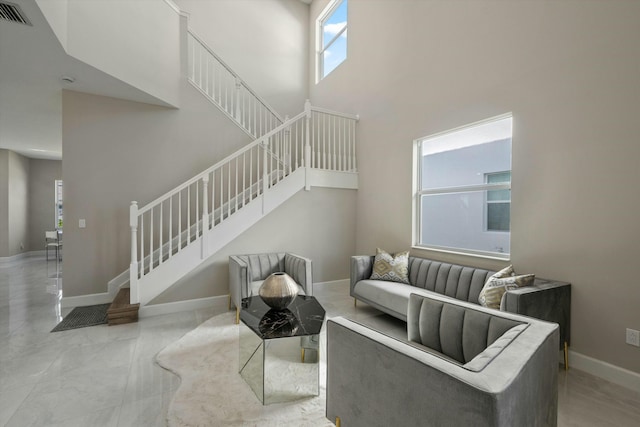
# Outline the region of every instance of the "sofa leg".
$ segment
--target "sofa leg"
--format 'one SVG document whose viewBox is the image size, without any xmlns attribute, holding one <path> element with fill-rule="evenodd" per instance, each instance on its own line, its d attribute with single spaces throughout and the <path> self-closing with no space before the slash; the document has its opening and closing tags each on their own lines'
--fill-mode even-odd
<svg viewBox="0 0 640 427">
<path fill-rule="evenodd" d="M 357 300 L 358 299 L 354 298 L 354 307 L 357 307 Z"/>
<path fill-rule="evenodd" d="M 236 316 L 235 323 L 238 324 L 239 324 L 240 318 L 240 309 L 238 308 L 236 308 Z"/>
<path fill-rule="evenodd" d="M 301 363 L 304 363 L 305 357 L 305 348 L 301 348 Z"/>
<path fill-rule="evenodd" d="M 340 417 L 336 417 L 335 424 L 336 427 L 341 427 L 341 421 Z"/>
<path fill-rule="evenodd" d="M 564 345 L 564 368 L 566 372 L 569 368 L 568 353 L 568 344 L 565 340 Z"/>
</svg>

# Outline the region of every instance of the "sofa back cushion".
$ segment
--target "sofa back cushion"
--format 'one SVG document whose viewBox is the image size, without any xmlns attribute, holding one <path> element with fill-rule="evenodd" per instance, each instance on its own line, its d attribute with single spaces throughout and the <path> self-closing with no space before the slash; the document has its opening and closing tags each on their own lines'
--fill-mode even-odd
<svg viewBox="0 0 640 427">
<path fill-rule="evenodd" d="M 488 278 L 495 272 L 482 269 L 444 263 L 416 257 L 409 257 L 409 283 L 414 286 L 425 289 L 460 300 L 478 304 L 478 298 L 481 291 Z"/>
<path fill-rule="evenodd" d="M 415 294 L 411 294 L 407 314 L 407 324 L 408 340 L 418 343 L 447 356 L 463 364 L 469 362 L 486 349 L 506 332 L 523 323 L 496 315 L 457 304 L 446 302 Z"/>
</svg>

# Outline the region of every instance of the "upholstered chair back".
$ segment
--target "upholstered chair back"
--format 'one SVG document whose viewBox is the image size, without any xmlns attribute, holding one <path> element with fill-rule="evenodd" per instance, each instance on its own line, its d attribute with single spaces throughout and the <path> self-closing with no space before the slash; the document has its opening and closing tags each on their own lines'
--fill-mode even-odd
<svg viewBox="0 0 640 427">
<path fill-rule="evenodd" d="M 485 350 L 508 331 L 523 324 L 523 322 L 501 317 L 497 311 L 495 316 L 481 309 L 475 309 L 453 303 L 449 303 L 415 294 L 411 294 L 407 314 L 407 329 L 409 341 L 418 343 L 444 355 L 462 364 L 469 362 Z"/>
</svg>

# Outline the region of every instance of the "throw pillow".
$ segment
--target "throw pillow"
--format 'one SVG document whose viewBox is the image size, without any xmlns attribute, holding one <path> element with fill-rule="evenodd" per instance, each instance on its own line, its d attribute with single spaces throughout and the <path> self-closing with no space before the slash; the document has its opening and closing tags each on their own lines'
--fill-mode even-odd
<svg viewBox="0 0 640 427">
<path fill-rule="evenodd" d="M 488 279 L 479 295 L 479 302 L 482 306 L 496 309 L 500 309 L 502 300 L 507 290 L 514 289 L 520 287 L 532 285 L 535 279 L 535 274 L 520 275 L 516 275 L 512 265 L 494 274 Z"/>
<path fill-rule="evenodd" d="M 392 255 L 377 247 L 377 252 L 375 257 L 372 274 L 370 279 L 375 280 L 383 280 L 409 284 L 408 273 L 408 263 L 409 251 L 399 252 Z"/>
</svg>

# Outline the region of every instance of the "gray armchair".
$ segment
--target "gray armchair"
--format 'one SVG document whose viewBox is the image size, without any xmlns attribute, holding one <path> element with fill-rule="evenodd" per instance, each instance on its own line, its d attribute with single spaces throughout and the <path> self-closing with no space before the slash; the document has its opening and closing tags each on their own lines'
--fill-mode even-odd
<svg viewBox="0 0 640 427">
<path fill-rule="evenodd" d="M 437 295 L 424 296 L 412 294 L 408 307 L 407 340 L 391 336 L 341 317 L 329 319 L 327 323 L 327 390 L 326 415 L 331 421 L 340 417 L 342 424 L 354 427 L 396 426 L 557 427 L 558 325 L 527 317 L 485 308 L 472 304 Z"/>
<path fill-rule="evenodd" d="M 283 253 L 270 253 L 246 255 L 235 255 L 229 256 L 229 307 L 232 302 L 236 309 L 236 323 L 239 322 L 240 305 L 243 298 L 253 295 L 257 295 L 261 284 L 270 274 L 277 272 L 285 272 L 294 279 L 299 286 L 299 294 L 313 296 L 312 267 L 311 260 L 294 254 L 281 252 Z"/>
</svg>

